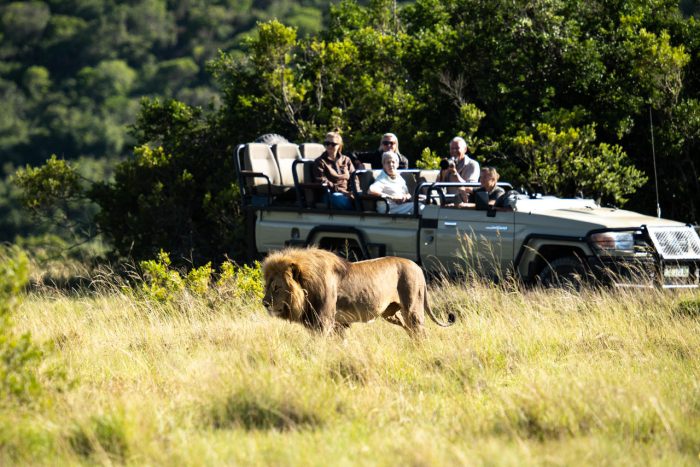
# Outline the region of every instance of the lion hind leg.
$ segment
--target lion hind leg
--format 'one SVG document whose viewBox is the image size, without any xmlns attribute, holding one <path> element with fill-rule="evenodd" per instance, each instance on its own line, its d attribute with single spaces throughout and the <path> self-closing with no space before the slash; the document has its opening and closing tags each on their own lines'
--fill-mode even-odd
<svg viewBox="0 0 700 467">
<path fill-rule="evenodd" d="M 396 303 L 391 303 L 384 311 L 381 315 L 385 320 L 392 324 L 400 326 L 405 328 L 405 324 L 400 313 L 401 309 L 400 305 Z"/>
<path fill-rule="evenodd" d="M 405 328 L 409 335 L 413 338 L 420 338 L 424 337 L 425 333 L 425 328 L 424 324 L 425 320 L 424 316 L 423 311 L 420 307 L 415 305 L 411 306 L 405 314 L 406 325 Z"/>
<path fill-rule="evenodd" d="M 408 333 L 411 338 L 420 338 L 424 336 L 423 321 L 420 316 L 417 318 L 411 318 L 412 314 L 410 310 L 408 314 L 398 303 L 392 303 L 385 311 L 382 315 L 383 318 L 390 323 L 401 327 Z"/>
</svg>

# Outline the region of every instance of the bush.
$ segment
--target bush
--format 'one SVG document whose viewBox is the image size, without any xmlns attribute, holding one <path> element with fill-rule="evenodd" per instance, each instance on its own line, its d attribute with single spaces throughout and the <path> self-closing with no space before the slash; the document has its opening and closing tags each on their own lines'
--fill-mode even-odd
<svg viewBox="0 0 700 467">
<path fill-rule="evenodd" d="M 37 368 L 42 356 L 41 350 L 32 343 L 29 333 L 19 336 L 13 332 L 10 313 L 15 304 L 16 296 L 27 283 L 29 275 L 29 262 L 25 253 L 16 247 L 1 247 L 0 252 L 0 405 L 9 404 L 14 402 L 27 403 L 34 401 L 41 389 L 36 376 Z"/>
<path fill-rule="evenodd" d="M 681 301 L 674 307 L 673 312 L 676 316 L 683 316 L 693 318 L 700 318 L 700 297 Z"/>
<path fill-rule="evenodd" d="M 220 291 L 225 293 L 229 292 L 236 297 L 261 298 L 264 296 L 264 290 L 261 264 L 256 260 L 252 266 L 247 265 L 239 266 L 232 262 L 228 261 L 222 264 L 219 277 L 216 284 Z"/>
<path fill-rule="evenodd" d="M 185 282 L 179 272 L 171 268 L 171 261 L 168 253 L 161 250 L 156 260 L 140 261 L 140 266 L 143 272 L 143 281 L 141 289 L 147 297 L 162 302 L 166 302 L 171 300 L 184 289 Z"/>
<path fill-rule="evenodd" d="M 175 300 L 185 291 L 200 297 L 206 296 L 211 290 L 214 272 L 210 262 L 200 267 L 190 269 L 188 273 L 183 273 L 172 266 L 169 254 L 161 250 L 156 260 L 141 261 L 140 266 L 143 272 L 143 282 L 141 286 L 141 290 L 147 298 L 162 302 L 169 302 Z M 245 265 L 239 266 L 232 262 L 228 261 L 222 264 L 215 284 L 219 293 L 228 296 L 232 295 L 237 298 L 262 298 L 263 294 L 262 275 L 260 263 L 256 262 L 251 266 Z"/>
</svg>

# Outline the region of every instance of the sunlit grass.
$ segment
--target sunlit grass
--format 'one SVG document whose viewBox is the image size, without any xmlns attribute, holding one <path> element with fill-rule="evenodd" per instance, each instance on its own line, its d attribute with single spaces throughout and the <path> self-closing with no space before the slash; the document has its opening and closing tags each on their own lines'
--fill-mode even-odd
<svg viewBox="0 0 700 467">
<path fill-rule="evenodd" d="M 401 328 L 382 321 L 352 326 L 345 339 L 319 337 L 296 325 L 268 317 L 257 300 L 224 301 L 186 295 L 176 303 L 162 304 L 140 299 L 117 286 L 96 293 L 69 296 L 49 289 L 29 295 L 14 315 L 18 327 L 37 342 L 54 346 L 44 364 L 65 367 L 69 381 L 59 390 L 49 388 L 51 402 L 38 410 L 14 409 L 0 413 L 0 464 L 113 463 L 160 465 L 244 464 L 311 465 L 608 464 L 696 465 L 700 451 L 700 320 L 693 304 L 700 300 L 697 292 L 627 291 L 541 291 L 472 283 L 431 290 L 433 309 L 454 311 L 460 316 L 454 328 L 442 329 L 428 322 L 427 339 L 416 345 Z"/>
</svg>

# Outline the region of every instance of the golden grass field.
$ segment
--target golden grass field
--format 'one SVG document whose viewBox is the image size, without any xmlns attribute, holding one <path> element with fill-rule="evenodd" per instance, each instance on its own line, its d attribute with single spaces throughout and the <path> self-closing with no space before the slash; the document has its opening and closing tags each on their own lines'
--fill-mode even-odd
<svg viewBox="0 0 700 467">
<path fill-rule="evenodd" d="M 114 287 L 91 293 L 67 294 L 45 288 L 26 296 L 13 315 L 17 330 L 30 332 L 35 343 L 52 346 L 42 367 L 63 369 L 67 377 L 61 382 L 45 381 L 47 396 L 38 407 L 5 409 L 0 414 L 0 465 L 126 464 L 131 465 L 519 465 L 699 465 L 700 456 L 700 293 L 651 290 L 553 291 L 501 288 L 486 284 L 473 283 L 430 288 L 433 309 L 456 311 L 459 322 L 446 330 L 427 322 L 427 339 L 416 345 L 403 330 L 384 321 L 352 326 L 345 339 L 319 337 L 296 325 L 268 317 L 258 299 L 196 298 L 186 294 L 174 303 L 157 304 Z"/>
</svg>

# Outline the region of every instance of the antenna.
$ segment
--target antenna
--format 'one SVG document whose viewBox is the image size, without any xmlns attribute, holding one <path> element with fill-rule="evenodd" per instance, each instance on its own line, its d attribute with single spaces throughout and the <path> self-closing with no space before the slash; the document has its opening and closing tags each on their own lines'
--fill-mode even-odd
<svg viewBox="0 0 700 467">
<path fill-rule="evenodd" d="M 650 104 L 649 109 L 649 115 L 651 136 L 652 152 L 654 175 L 655 191 L 656 199 L 657 217 L 660 218 L 661 216 L 661 211 L 659 199 L 658 179 L 656 162 L 655 151 L 654 136 L 654 132 L 652 114 L 652 108 Z"/>
</svg>

